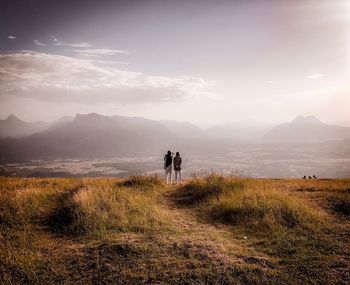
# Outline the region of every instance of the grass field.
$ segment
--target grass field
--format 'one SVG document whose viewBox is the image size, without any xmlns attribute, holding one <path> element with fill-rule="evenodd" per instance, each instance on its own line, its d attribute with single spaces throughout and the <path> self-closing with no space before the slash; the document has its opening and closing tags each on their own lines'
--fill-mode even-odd
<svg viewBox="0 0 350 285">
<path fill-rule="evenodd" d="M 210 176 L 188 180 L 182 185 L 167 186 L 159 179 L 152 177 L 132 177 L 128 179 L 88 178 L 81 179 L 0 178 L 0 284 L 350 284 L 350 179 L 338 180 L 297 180 L 243 179 L 231 177 Z"/>
</svg>

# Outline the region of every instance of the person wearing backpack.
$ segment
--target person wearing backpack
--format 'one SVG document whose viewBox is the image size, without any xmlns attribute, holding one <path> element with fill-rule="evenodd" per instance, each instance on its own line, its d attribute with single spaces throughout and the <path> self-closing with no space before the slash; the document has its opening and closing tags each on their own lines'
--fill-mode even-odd
<svg viewBox="0 0 350 285">
<path fill-rule="evenodd" d="M 174 158 L 174 165 L 175 177 L 176 185 L 179 181 L 180 185 L 182 183 L 181 170 L 182 159 L 179 153 L 180 152 L 176 152 L 176 156 Z"/>
<path fill-rule="evenodd" d="M 164 157 L 164 161 L 165 179 L 165 183 L 168 184 L 172 184 L 172 160 L 173 160 L 171 151 L 169 150 L 165 156 Z"/>
</svg>

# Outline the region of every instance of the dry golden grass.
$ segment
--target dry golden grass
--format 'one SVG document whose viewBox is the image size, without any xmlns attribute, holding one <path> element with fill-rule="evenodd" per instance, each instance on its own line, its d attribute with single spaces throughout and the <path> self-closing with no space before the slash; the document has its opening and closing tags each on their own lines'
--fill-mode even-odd
<svg viewBox="0 0 350 285">
<path fill-rule="evenodd" d="M 181 186 L 167 187 L 158 178 L 137 176 L 126 180 L 101 178 L 67 179 L 62 178 L 40 179 L 0 178 L 0 284 L 108 284 L 112 283 L 121 284 L 159 283 L 166 284 L 346 284 L 350 282 L 350 223 L 348 219 L 350 180 L 287 180 L 226 178 L 215 176 L 190 180 Z"/>
<path fill-rule="evenodd" d="M 191 180 L 190 183 L 186 184 L 182 190 L 187 194 L 186 198 L 186 202 L 191 204 L 196 203 L 202 202 L 210 198 L 218 198 L 224 193 L 228 191 L 232 191 L 242 189 L 244 186 L 244 180 L 231 177 L 224 178 L 224 177 L 213 175 L 205 178 L 196 178 Z"/>
<path fill-rule="evenodd" d="M 72 219 L 71 230 L 78 234 L 80 233 L 102 237 L 107 237 L 109 232 L 143 232 L 160 230 L 165 227 L 165 221 L 164 216 L 160 208 L 156 206 L 157 198 L 156 188 L 162 183 L 155 179 L 153 184 L 145 177 L 145 185 L 141 185 L 142 181 L 139 178 L 135 188 L 130 189 L 131 186 L 126 187 L 122 185 L 129 185 L 129 180 L 123 182 L 119 184 L 111 183 L 88 183 L 71 197 Z M 138 190 L 144 187 L 149 190 L 147 193 Z"/>
<path fill-rule="evenodd" d="M 50 259 L 46 257 L 38 248 L 35 244 L 39 220 L 40 220 L 44 205 L 52 206 L 52 196 L 66 187 L 71 187 L 74 181 L 66 179 L 28 179 L 6 178 L 0 178 L 0 273 L 0 284 L 41 284 L 42 277 L 53 278 L 57 275 L 53 269 Z"/>
<path fill-rule="evenodd" d="M 213 218 L 232 225 L 241 225 L 248 228 L 253 228 L 257 231 L 274 232 L 278 232 L 284 229 L 298 227 L 310 229 L 327 220 L 326 216 L 318 209 L 313 208 L 309 202 L 301 199 L 286 189 L 281 189 L 281 185 L 276 185 L 275 181 L 258 180 L 244 179 L 229 177 L 225 178 L 216 175 L 203 178 L 194 179 L 187 184 L 178 195 L 182 196 L 184 202 L 194 204 L 203 209 L 206 215 L 210 215 Z M 289 186 L 290 182 L 286 182 Z"/>
<path fill-rule="evenodd" d="M 322 217 L 320 213 L 311 207 L 305 202 L 287 193 L 275 190 L 266 190 L 262 191 L 255 189 L 248 189 L 244 191 L 234 191 L 224 194 L 216 200 L 212 201 L 212 205 L 211 214 L 222 221 L 236 225 L 253 228 L 258 231 L 273 232 L 279 232 L 285 229 L 297 227 L 308 228 L 312 228 L 322 222 Z"/>
<path fill-rule="evenodd" d="M 333 283 L 337 280 L 347 280 L 344 284 L 350 280 L 349 274 L 350 238 L 350 223 L 346 218 L 349 193 L 350 179 L 336 180 L 285 180 L 222 178 L 214 176 L 207 178 L 198 178 L 189 182 L 186 186 L 175 194 L 180 204 L 189 204 L 198 213 L 198 217 L 210 223 L 227 225 L 233 233 L 249 240 L 256 250 L 278 259 L 285 268 L 283 275 L 294 283 L 319 283 L 326 284 Z"/>
</svg>

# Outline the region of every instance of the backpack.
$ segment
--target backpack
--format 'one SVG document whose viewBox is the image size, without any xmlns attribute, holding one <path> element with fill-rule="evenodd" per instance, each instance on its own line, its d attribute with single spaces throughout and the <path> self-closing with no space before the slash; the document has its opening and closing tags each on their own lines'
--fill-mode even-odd
<svg viewBox="0 0 350 285">
<path fill-rule="evenodd" d="M 174 159 L 174 170 L 181 170 L 181 166 L 182 160 L 180 156 L 175 156 Z"/>
</svg>

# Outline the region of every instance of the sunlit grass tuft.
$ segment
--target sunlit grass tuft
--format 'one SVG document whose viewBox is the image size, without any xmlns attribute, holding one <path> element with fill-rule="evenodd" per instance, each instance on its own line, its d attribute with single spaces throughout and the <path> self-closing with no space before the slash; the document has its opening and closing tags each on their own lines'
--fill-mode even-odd
<svg viewBox="0 0 350 285">
<path fill-rule="evenodd" d="M 262 191 L 254 189 L 245 189 L 245 190 L 226 193 L 217 200 L 212 200 L 211 214 L 223 222 L 250 228 L 254 228 L 259 231 L 270 232 L 276 232 L 284 229 L 300 227 L 310 229 L 321 222 L 322 218 L 320 214 L 307 204 L 299 199 L 281 191 L 271 190 L 266 190 Z"/>
<path fill-rule="evenodd" d="M 200 202 L 202 203 L 197 203 L 198 207 L 204 211 L 206 215 L 218 221 L 233 225 L 266 232 L 273 232 L 285 229 L 298 227 L 303 228 L 313 228 L 315 224 L 319 224 L 324 217 L 317 211 L 310 206 L 306 201 L 292 195 L 288 191 L 278 190 L 274 188 L 262 187 L 260 180 L 255 186 L 253 180 L 230 177 L 210 176 L 206 178 L 198 178 L 191 181 L 183 188 L 187 196 L 187 200 L 193 203 Z"/>
<path fill-rule="evenodd" d="M 128 188 L 118 187 L 100 187 L 92 185 L 87 185 L 71 197 L 72 216 L 72 222 L 69 226 L 70 230 L 76 234 L 82 234 L 99 237 L 107 237 L 108 233 L 119 232 L 139 232 L 156 231 L 164 226 L 164 217 L 162 211 L 156 205 L 156 196 L 143 193 L 145 192 L 132 191 Z"/>
<path fill-rule="evenodd" d="M 218 198 L 225 192 L 230 191 L 234 191 L 238 190 L 243 189 L 244 185 L 244 180 L 236 178 L 227 177 L 225 178 L 221 176 L 213 175 L 205 178 L 198 178 L 192 179 L 189 183 L 185 185 L 183 190 L 186 195 L 187 193 L 187 202 L 192 203 L 197 203 L 202 202 L 210 198 Z"/>
</svg>

